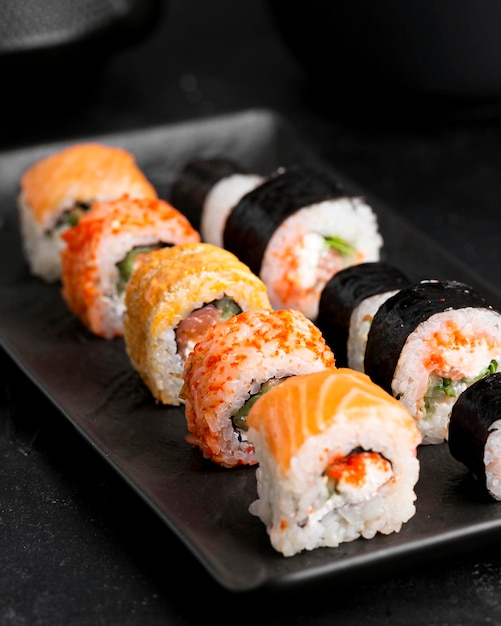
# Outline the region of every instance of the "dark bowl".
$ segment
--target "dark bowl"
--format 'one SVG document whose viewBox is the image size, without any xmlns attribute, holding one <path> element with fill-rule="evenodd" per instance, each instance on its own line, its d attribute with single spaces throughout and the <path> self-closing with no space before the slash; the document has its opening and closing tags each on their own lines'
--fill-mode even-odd
<svg viewBox="0 0 501 626">
<path fill-rule="evenodd" d="M 2 5 L 2 18 L 0 22 L 0 67 L 4 94 L 18 103 L 20 90 L 38 105 L 55 90 L 61 98 L 68 97 L 70 88 L 75 86 L 81 96 L 89 87 L 91 82 L 113 55 L 140 42 L 148 36 L 158 22 L 159 17 L 165 9 L 167 0 L 123 0 L 117 2 L 98 0 L 46 0 L 42 3 L 37 0 L 3 0 Z"/>
</svg>

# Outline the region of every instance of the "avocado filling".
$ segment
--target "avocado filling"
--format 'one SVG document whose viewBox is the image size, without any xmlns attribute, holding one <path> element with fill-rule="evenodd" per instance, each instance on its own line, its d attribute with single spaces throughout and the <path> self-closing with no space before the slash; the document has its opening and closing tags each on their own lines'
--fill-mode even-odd
<svg viewBox="0 0 501 626">
<path fill-rule="evenodd" d="M 124 259 L 116 264 L 118 269 L 117 293 L 121 295 L 124 291 L 127 284 L 130 279 L 135 268 L 135 261 L 139 255 L 165 246 L 167 244 L 160 244 L 156 244 L 141 246 L 137 246 L 128 252 Z"/>
<path fill-rule="evenodd" d="M 221 320 L 225 321 L 233 315 L 237 315 L 243 311 L 236 302 L 232 299 L 224 295 L 223 297 L 210 303 L 216 307 L 221 313 Z"/>
<path fill-rule="evenodd" d="M 337 251 L 343 256 L 351 256 L 355 254 L 355 248 L 352 244 L 345 240 L 337 236 L 325 236 L 324 240 L 328 247 Z"/>
<path fill-rule="evenodd" d="M 257 393 L 251 395 L 247 401 L 242 405 L 232 417 L 233 426 L 238 429 L 244 431 L 248 431 L 247 418 L 252 407 L 259 398 L 270 389 L 284 380 L 284 378 L 273 378 L 261 384 L 261 387 Z"/>
<path fill-rule="evenodd" d="M 452 398 L 456 398 L 469 386 L 473 383 L 489 374 L 496 372 L 499 364 L 493 359 L 487 367 L 482 370 L 475 378 L 465 378 L 457 380 L 431 375 L 429 380 L 427 392 L 424 399 L 424 405 L 427 413 L 443 400 L 444 395 Z"/>
<path fill-rule="evenodd" d="M 72 227 L 76 225 L 83 214 L 89 210 L 91 203 L 80 202 L 76 202 L 72 207 L 64 211 L 59 217 L 55 225 L 53 230 L 56 231 L 61 229 L 65 229 L 68 227 Z"/>
</svg>

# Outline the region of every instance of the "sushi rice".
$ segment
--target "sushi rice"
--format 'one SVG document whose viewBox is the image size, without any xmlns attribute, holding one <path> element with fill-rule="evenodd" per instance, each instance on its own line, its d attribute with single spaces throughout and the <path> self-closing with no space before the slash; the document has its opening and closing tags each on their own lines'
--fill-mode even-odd
<svg viewBox="0 0 501 626">
<path fill-rule="evenodd" d="M 235 173 L 218 181 L 209 191 L 205 199 L 202 209 L 200 229 L 202 240 L 217 246 L 223 247 L 223 235 L 225 222 L 232 209 L 241 197 L 256 187 L 264 181 L 264 178 L 256 174 Z"/>
<path fill-rule="evenodd" d="M 393 290 L 367 297 L 354 309 L 350 317 L 347 345 L 347 351 L 348 367 L 364 373 L 364 361 L 365 349 L 367 342 L 367 337 L 375 314 L 383 302 L 392 296 L 396 294 L 398 290 Z"/>
<path fill-rule="evenodd" d="M 70 310 L 96 335 L 109 339 L 123 334 L 123 316 L 125 312 L 125 283 L 136 265 L 141 262 L 141 251 L 160 246 L 172 246 L 190 242 L 200 242 L 200 235 L 185 217 L 167 202 L 160 199 L 138 199 L 125 195 L 115 200 L 96 202 L 81 217 L 76 225 L 65 230 L 61 236 L 65 246 L 61 253 L 61 267 L 62 295 Z"/>
<path fill-rule="evenodd" d="M 265 285 L 251 270 L 229 251 L 204 242 L 183 244 L 150 252 L 134 273 L 126 287 L 125 298 L 126 307 L 123 322 L 126 349 L 131 362 L 156 400 L 164 404 L 179 405 L 185 403 L 179 394 L 183 384 L 183 370 L 186 359 L 195 345 L 204 335 L 210 325 L 223 317 L 216 304 L 226 300 L 235 304 L 240 311 L 271 308 Z"/>
<path fill-rule="evenodd" d="M 247 437 L 246 412 L 263 392 L 288 377 L 333 367 L 335 362 L 334 356 L 317 327 L 299 311 L 294 309 L 271 310 L 255 309 L 243 312 L 213 325 L 187 358 L 184 371 L 184 385 L 180 395 L 184 398 L 187 424 L 190 432 L 187 441 L 202 451 L 203 456 L 225 467 L 231 467 L 242 464 L 254 465 L 256 461 L 254 450 Z"/>
<path fill-rule="evenodd" d="M 379 260 L 383 243 L 383 239 L 379 231 L 378 220 L 372 208 L 360 197 L 341 197 L 304 207 L 288 217 L 280 224 L 271 238 L 264 255 L 259 276 L 267 286 L 272 304 L 274 308 L 289 307 L 297 308 L 313 321 L 317 318 L 320 295 L 327 282 L 335 273 L 348 266 L 364 262 Z M 325 240 L 332 236 L 348 244 L 349 252 L 341 251 L 329 246 Z"/>
<path fill-rule="evenodd" d="M 323 371 L 289 378 L 263 395 L 251 408 L 248 418 L 248 437 L 254 446 L 258 464 L 256 471 L 258 498 L 250 504 L 250 512 L 260 518 L 266 528 L 273 548 L 288 558 L 302 551 L 325 547 L 334 547 L 361 537 L 371 540 L 377 533 L 388 534 L 398 531 L 415 513 L 415 489 L 420 469 L 417 451 L 421 436 L 415 422 L 404 407 L 362 373 L 346 368 L 331 368 Z"/>
<path fill-rule="evenodd" d="M 462 309 L 448 311 L 434 315 L 420 325 L 407 339 L 401 353 L 392 384 L 393 395 L 398 398 L 416 419 L 423 436 L 423 443 L 440 443 L 447 439 L 450 415 L 455 402 L 462 392 L 476 380 L 490 371 L 496 371 L 501 363 L 501 315 L 493 310 L 469 307 Z"/>
<path fill-rule="evenodd" d="M 39 160 L 27 169 L 21 177 L 19 194 L 17 199 L 23 250 L 32 274 L 48 282 L 56 282 L 60 277 L 61 269 L 60 254 L 66 245 L 60 236 L 75 222 L 76 216 L 86 211 L 93 202 L 115 199 L 125 194 L 139 198 L 156 199 L 158 193 L 137 164 L 133 155 L 124 149 L 95 142 L 76 143 Z"/>
</svg>

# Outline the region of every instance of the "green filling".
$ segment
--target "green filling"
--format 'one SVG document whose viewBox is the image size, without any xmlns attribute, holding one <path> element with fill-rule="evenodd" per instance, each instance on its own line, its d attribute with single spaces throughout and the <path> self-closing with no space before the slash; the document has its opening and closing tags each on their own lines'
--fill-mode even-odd
<svg viewBox="0 0 501 626">
<path fill-rule="evenodd" d="M 247 422 L 247 417 L 252 407 L 259 398 L 270 389 L 277 384 L 278 384 L 284 379 L 271 379 L 263 384 L 258 392 L 252 395 L 232 417 L 232 422 L 234 427 L 244 431 L 248 431 Z"/>
<path fill-rule="evenodd" d="M 488 366 L 476 377 L 472 379 L 468 379 L 465 381 L 471 384 L 477 381 L 486 376 L 492 374 L 496 372 L 498 367 L 498 364 L 496 360 L 492 360 Z"/>
<path fill-rule="evenodd" d="M 355 254 L 355 248 L 353 245 L 337 236 L 325 236 L 324 239 L 328 247 L 337 251 L 344 256 L 350 256 Z"/>
<path fill-rule="evenodd" d="M 217 309 L 221 311 L 221 320 L 225 321 L 233 315 L 241 314 L 242 310 L 235 301 L 230 298 L 224 295 L 221 299 L 213 301 L 212 303 Z"/>
<path fill-rule="evenodd" d="M 238 411 L 233 415 L 232 420 L 234 427 L 247 432 L 247 418 L 250 410 L 257 400 L 263 395 L 264 391 L 261 391 L 250 397 Z"/>
<path fill-rule="evenodd" d="M 55 225 L 54 230 L 58 230 L 58 229 L 76 226 L 83 214 L 87 212 L 90 208 L 90 204 L 82 202 L 76 202 L 73 207 L 64 211 L 60 216 Z"/>
<path fill-rule="evenodd" d="M 483 370 L 475 377 L 471 379 L 462 379 L 456 382 L 465 383 L 469 385 L 479 380 L 489 374 L 494 373 L 497 369 L 497 362 L 493 359 L 488 366 Z M 436 386 L 438 389 L 447 395 L 451 397 L 456 397 L 456 393 L 455 386 L 454 382 L 449 378 L 442 378 L 442 383 Z"/>
<path fill-rule="evenodd" d="M 117 290 L 118 294 L 123 293 L 127 284 L 131 277 L 134 269 L 134 263 L 138 255 L 159 248 L 158 244 L 154 244 L 155 245 L 138 246 L 134 248 L 126 255 L 124 259 L 117 264 L 119 274 L 119 278 L 117 284 Z"/>
<path fill-rule="evenodd" d="M 427 412 L 439 401 L 443 394 L 455 398 L 468 386 L 484 377 L 497 371 L 498 365 L 497 360 L 492 360 L 487 367 L 482 370 L 476 377 L 469 379 L 466 378 L 455 381 L 449 378 L 445 378 L 435 377 L 436 383 L 430 385 L 429 389 L 425 397 L 425 408 Z"/>
<path fill-rule="evenodd" d="M 453 382 L 450 378 L 442 378 L 440 383 L 437 386 L 437 390 L 442 391 L 446 395 L 450 397 L 456 397 L 456 393 Z"/>
</svg>

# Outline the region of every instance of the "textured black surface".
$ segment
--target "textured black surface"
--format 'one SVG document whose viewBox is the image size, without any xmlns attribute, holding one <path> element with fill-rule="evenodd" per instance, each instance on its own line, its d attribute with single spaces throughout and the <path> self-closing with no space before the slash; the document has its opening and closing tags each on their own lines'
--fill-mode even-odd
<svg viewBox="0 0 501 626">
<path fill-rule="evenodd" d="M 0 141 L 2 148 L 35 145 L 89 135 L 136 129 L 146 144 L 170 154 L 169 146 L 141 129 L 174 122 L 198 120 L 207 116 L 263 107 L 279 110 L 322 158 L 363 186 L 372 200 L 373 196 L 428 233 L 445 250 L 481 277 L 479 286 L 501 287 L 499 234 L 501 227 L 501 102 L 494 99 L 481 101 L 401 99 L 380 89 L 364 88 L 355 98 L 342 80 L 335 81 L 337 65 L 321 80 L 307 80 L 282 45 L 269 21 L 265 3 L 252 1 L 205 3 L 194 0 L 171 0 L 167 14 L 147 41 L 117 56 L 70 89 L 64 74 L 55 74 L 56 88 L 35 92 L 27 76 L 3 77 L 3 125 Z M 497 530 L 490 542 L 486 524 L 486 548 L 465 540 L 455 558 L 446 558 L 432 545 L 432 567 L 427 551 L 403 559 L 397 572 L 385 566 L 365 579 L 362 569 L 357 580 L 337 580 L 335 585 L 313 585 L 283 597 L 278 592 L 237 594 L 223 590 L 143 500 L 46 399 L 9 357 L 2 355 L 0 466 L 2 490 L 2 570 L 0 576 L 0 622 L 6 624 L 70 625 L 198 625 L 214 615 L 248 625 L 257 623 L 318 626 L 331 625 L 472 625 L 501 623 L 501 562 Z M 472 518 L 485 503 L 466 472 L 459 486 Z M 421 262 L 424 277 L 436 265 L 444 266 L 444 257 L 426 246 L 427 256 L 411 243 L 412 254 Z M 204 140 L 203 131 L 190 125 L 180 130 L 185 146 Z M 392 243 L 392 255 L 408 250 L 410 242 Z M 12 177 L 12 171 L 2 160 L 3 177 Z M 2 268 L 9 260 L 8 252 L 0 249 Z M 444 272 L 454 278 L 455 261 Z M 265 168 L 274 160 L 280 136 Z M 398 236 L 399 220 L 389 228 Z M 162 181 L 165 174 L 160 168 L 155 179 Z M 494 516 L 500 507 L 490 504 Z M 349 64 L 346 55 L 338 63 Z"/>
</svg>

